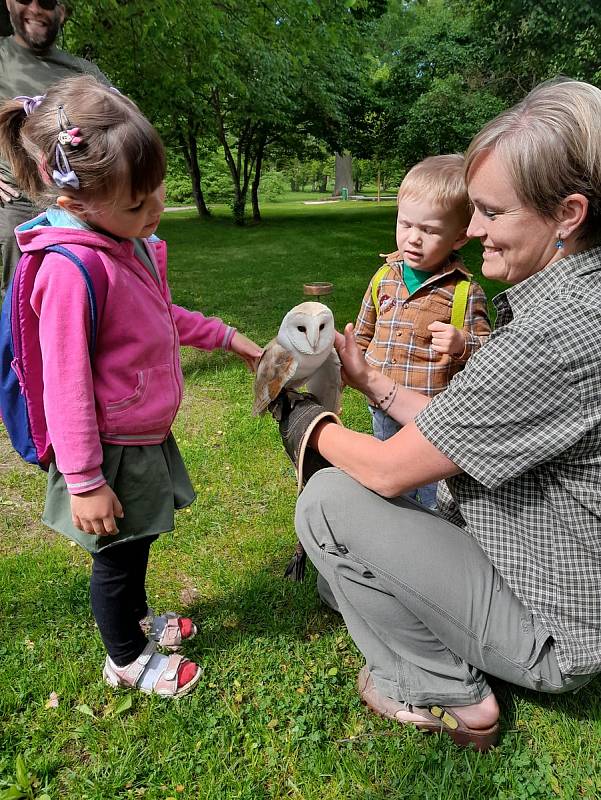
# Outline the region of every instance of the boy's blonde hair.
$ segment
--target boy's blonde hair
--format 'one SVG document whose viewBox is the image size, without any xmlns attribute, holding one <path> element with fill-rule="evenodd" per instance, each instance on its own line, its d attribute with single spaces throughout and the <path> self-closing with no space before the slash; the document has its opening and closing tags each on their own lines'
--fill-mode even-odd
<svg viewBox="0 0 601 800">
<path fill-rule="evenodd" d="M 464 156 L 460 154 L 447 154 L 428 157 L 412 167 L 405 176 L 400 186 L 397 197 L 397 202 L 404 198 L 421 199 L 428 198 L 435 204 L 446 210 L 456 212 L 463 226 L 468 227 L 472 212 L 464 176 L 465 166 Z"/>
<path fill-rule="evenodd" d="M 538 85 L 519 103 L 490 121 L 473 139 L 466 154 L 466 179 L 477 157 L 485 151 L 493 151 L 498 154 L 509 174 L 516 193 L 525 206 L 535 210 L 541 217 L 554 219 L 559 206 L 569 194 L 583 194 L 589 201 L 588 214 L 579 232 L 579 240 L 589 247 L 601 244 L 601 138 L 599 131 L 601 116 L 601 89 L 587 83 L 563 78 L 559 78 Z"/>
</svg>

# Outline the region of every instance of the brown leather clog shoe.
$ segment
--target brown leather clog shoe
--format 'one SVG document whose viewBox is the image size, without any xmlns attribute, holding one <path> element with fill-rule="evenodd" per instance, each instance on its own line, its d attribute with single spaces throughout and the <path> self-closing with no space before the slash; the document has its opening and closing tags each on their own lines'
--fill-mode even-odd
<svg viewBox="0 0 601 800">
<path fill-rule="evenodd" d="M 420 730 L 429 733 L 446 733 L 458 746 L 467 746 L 471 744 L 478 750 L 484 752 L 497 744 L 499 736 L 499 723 L 483 729 L 472 728 L 465 724 L 456 711 L 451 711 L 443 706 L 433 705 L 426 708 L 418 707 L 394 700 L 380 693 L 376 688 L 366 664 L 358 674 L 357 683 L 359 694 L 363 703 L 381 717 L 392 720 L 400 724 L 412 724 Z M 423 722 L 402 719 L 397 716 L 399 712 L 408 712 L 423 716 Z"/>
</svg>

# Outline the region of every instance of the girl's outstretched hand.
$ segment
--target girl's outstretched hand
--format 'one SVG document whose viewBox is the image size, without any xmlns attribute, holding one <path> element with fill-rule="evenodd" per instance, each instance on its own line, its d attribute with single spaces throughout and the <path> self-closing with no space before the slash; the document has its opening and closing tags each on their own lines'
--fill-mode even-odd
<svg viewBox="0 0 601 800">
<path fill-rule="evenodd" d="M 245 336 L 236 331 L 232 339 L 230 346 L 231 351 L 237 354 L 246 364 L 250 371 L 256 372 L 259 360 L 263 352 L 262 348 Z"/>
<path fill-rule="evenodd" d="M 71 496 L 71 506 L 72 520 L 75 527 L 86 533 L 104 536 L 118 533 L 115 517 L 122 518 L 124 514 L 121 504 L 113 490 L 106 484 L 98 488 L 81 494 Z"/>
<path fill-rule="evenodd" d="M 345 327 L 343 334 L 336 332 L 334 346 L 340 358 L 342 367 L 341 374 L 342 380 L 344 384 L 361 391 L 365 393 L 368 383 L 369 374 L 371 369 L 365 360 L 364 356 L 356 342 L 354 334 L 354 327 L 353 323 L 348 323 Z"/>
</svg>

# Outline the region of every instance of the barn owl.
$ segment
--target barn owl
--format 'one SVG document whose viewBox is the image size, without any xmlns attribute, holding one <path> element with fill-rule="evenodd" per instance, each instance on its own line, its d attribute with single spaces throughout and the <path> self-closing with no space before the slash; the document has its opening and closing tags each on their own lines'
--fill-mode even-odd
<svg viewBox="0 0 601 800">
<path fill-rule="evenodd" d="M 339 412 L 341 386 L 340 361 L 333 347 L 335 332 L 333 315 L 328 307 L 318 302 L 303 302 L 290 310 L 282 320 L 277 337 L 271 340 L 265 348 L 257 369 L 253 415 L 261 415 L 284 388 L 296 389 L 306 384 L 307 388 L 327 410 Z"/>
</svg>

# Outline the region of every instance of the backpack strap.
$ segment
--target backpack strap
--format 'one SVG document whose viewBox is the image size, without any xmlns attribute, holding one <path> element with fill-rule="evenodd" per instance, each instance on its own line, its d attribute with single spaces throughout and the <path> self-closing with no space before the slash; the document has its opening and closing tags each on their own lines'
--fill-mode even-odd
<svg viewBox="0 0 601 800">
<path fill-rule="evenodd" d="M 378 297 L 378 288 L 385 276 L 391 268 L 389 264 L 385 264 L 377 271 L 372 280 L 372 293 L 371 291 L 372 301 L 376 311 L 376 316 L 379 316 L 380 310 L 380 305 Z"/>
<path fill-rule="evenodd" d="M 456 285 L 453 300 L 451 314 L 451 324 L 459 330 L 463 328 L 471 280 L 471 278 L 462 278 Z"/>
<path fill-rule="evenodd" d="M 90 336 L 89 349 L 90 359 L 93 355 L 95 350 L 98 328 L 98 308 L 96 294 L 92 277 L 88 269 L 84 264 L 82 260 L 71 251 L 62 245 L 50 245 L 44 250 L 55 252 L 62 255 L 71 261 L 78 269 L 84 281 L 87 291 L 88 307 L 90 318 Z"/>
</svg>

